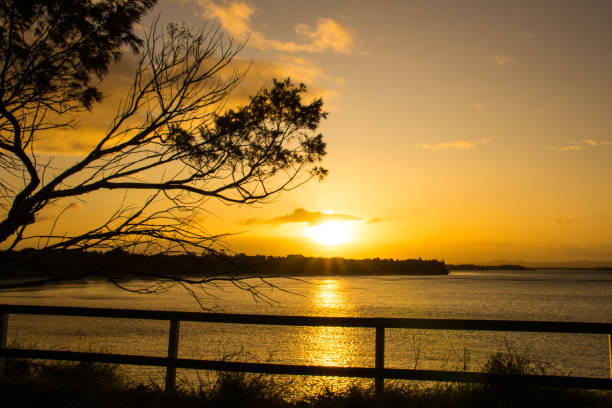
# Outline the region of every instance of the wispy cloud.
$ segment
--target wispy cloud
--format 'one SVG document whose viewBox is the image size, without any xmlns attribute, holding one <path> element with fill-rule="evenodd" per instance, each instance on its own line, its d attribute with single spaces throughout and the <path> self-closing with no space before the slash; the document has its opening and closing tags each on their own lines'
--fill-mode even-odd
<svg viewBox="0 0 612 408">
<path fill-rule="evenodd" d="M 474 109 L 477 110 L 481 110 L 482 108 L 482 104 L 480 103 L 474 103 L 473 106 Z"/>
<path fill-rule="evenodd" d="M 584 143 L 592 147 L 601 146 L 612 146 L 612 142 L 607 140 L 602 140 L 598 141 L 591 139 L 584 139 Z"/>
<path fill-rule="evenodd" d="M 362 221 L 364 219 L 347 214 L 337 213 L 329 213 L 318 211 L 313 212 L 305 210 L 304 208 L 297 208 L 292 213 L 265 220 L 257 218 L 252 218 L 240 221 L 240 224 L 245 225 L 261 224 L 276 225 L 292 223 L 305 223 L 309 225 L 316 225 L 328 221 Z"/>
<path fill-rule="evenodd" d="M 479 140 L 468 141 L 464 140 L 459 140 L 448 142 L 442 142 L 434 145 L 430 144 L 421 144 L 420 148 L 427 150 L 437 151 L 444 150 L 456 150 L 460 151 L 465 150 L 469 150 L 477 146 L 482 145 L 488 143 L 491 139 L 481 139 Z"/>
<path fill-rule="evenodd" d="M 583 146 L 575 144 L 571 144 L 569 145 L 557 147 L 555 146 L 551 146 L 547 149 L 554 151 L 576 151 L 583 150 Z"/>
<path fill-rule="evenodd" d="M 516 61 L 514 58 L 503 56 L 491 53 L 490 55 L 489 53 L 489 59 L 493 61 L 497 64 L 501 66 L 505 66 Z"/>
<path fill-rule="evenodd" d="M 254 29 L 251 24 L 251 17 L 256 11 L 254 7 L 245 2 L 239 1 L 233 1 L 222 5 L 210 0 L 198 0 L 203 9 L 205 17 L 217 19 L 225 31 L 240 41 L 248 40 L 248 46 L 263 50 L 271 49 L 286 52 L 319 52 L 330 51 L 343 54 L 350 54 L 354 52 L 356 45 L 351 32 L 347 27 L 330 18 L 319 18 L 314 26 L 299 23 L 295 27 L 295 33 L 302 38 L 304 42 L 283 41 L 267 38 L 264 34 Z"/>
<path fill-rule="evenodd" d="M 301 57 L 284 55 L 279 57 L 278 62 L 283 68 L 285 70 L 289 72 L 292 78 L 301 78 L 306 79 L 306 82 L 313 82 L 316 80 L 323 79 L 328 80 L 329 78 L 320 68 L 308 59 Z"/>
<path fill-rule="evenodd" d="M 607 140 L 599 140 L 599 141 L 592 139 L 584 139 L 582 142 L 574 141 L 569 142 L 569 144 L 562 146 L 549 146 L 548 149 L 554 151 L 578 151 L 583 150 L 586 148 L 604 147 L 608 146 L 612 146 L 612 142 Z"/>
<path fill-rule="evenodd" d="M 530 39 L 534 39 L 538 37 L 533 33 L 531 32 L 525 32 L 524 34 L 523 32 L 523 37 Z"/>
<path fill-rule="evenodd" d="M 310 42 L 302 45 L 296 45 L 296 50 L 303 49 L 312 52 L 321 52 L 329 49 L 341 53 L 348 54 L 352 53 L 355 45 L 352 35 L 348 29 L 339 23 L 329 18 L 319 18 L 315 27 L 311 27 L 305 24 L 298 24 L 295 28 L 296 33 L 310 40 Z"/>
</svg>

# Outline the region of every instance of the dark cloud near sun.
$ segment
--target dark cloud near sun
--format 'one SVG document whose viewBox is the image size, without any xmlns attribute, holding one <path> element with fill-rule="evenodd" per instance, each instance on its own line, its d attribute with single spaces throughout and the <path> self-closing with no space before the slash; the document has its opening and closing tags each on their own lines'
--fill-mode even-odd
<svg viewBox="0 0 612 408">
<path fill-rule="evenodd" d="M 306 210 L 302 208 L 297 208 L 292 213 L 274 218 L 264 221 L 265 224 L 278 225 L 288 223 L 306 223 L 310 225 L 315 225 L 327 221 L 358 221 L 362 220 L 361 218 L 346 214 L 338 213 L 326 213 L 318 211 L 312 212 Z"/>
<path fill-rule="evenodd" d="M 242 225 L 264 224 L 271 225 L 278 225 L 290 223 L 305 223 L 312 226 L 328 221 L 363 221 L 363 218 L 358 217 L 347 214 L 337 213 L 327 213 L 319 211 L 312 212 L 304 209 L 305 208 L 297 208 L 291 213 L 265 220 L 257 218 L 251 218 L 243 220 L 239 222 Z M 369 222 L 376 222 L 380 219 L 374 218 L 367 221 Z"/>
</svg>

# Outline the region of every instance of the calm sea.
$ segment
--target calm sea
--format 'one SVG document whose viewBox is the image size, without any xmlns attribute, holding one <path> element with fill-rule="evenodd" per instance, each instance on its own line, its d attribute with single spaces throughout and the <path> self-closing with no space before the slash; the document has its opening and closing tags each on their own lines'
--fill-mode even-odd
<svg viewBox="0 0 612 408">
<path fill-rule="evenodd" d="M 612 322 L 612 273 L 603 271 L 538 270 L 533 271 L 469 271 L 453 272 L 447 276 L 401 277 L 396 276 L 289 279 L 271 279 L 266 283 L 254 280 L 247 282 L 257 288 L 262 297 L 258 298 L 228 282 L 194 291 L 208 310 L 242 313 L 375 317 L 456 318 Z M 489 354 L 511 350 L 545 364 L 550 374 L 608 377 L 610 372 L 607 336 L 574 334 L 535 334 L 387 329 L 386 346 L 386 367 L 402 368 L 479 370 Z M 200 323 L 181 323 L 179 357 L 212 359 L 227 358 L 234 360 L 344 366 L 374 366 L 374 329 L 280 327 Z M 168 322 L 92 318 L 12 316 L 9 325 L 9 340 L 23 347 L 48 348 L 60 350 L 96 351 L 163 356 L 167 349 Z M 166 287 L 153 294 L 131 293 L 101 281 L 90 281 L 25 291 L 0 292 L 0 303 L 199 311 L 201 305 L 181 286 Z M 295 381 L 294 389 L 305 392 L 320 386 L 342 387 L 352 380 L 309 378 Z M 125 367 L 127 374 L 136 382 L 159 381 L 163 376 L 163 370 Z M 207 374 L 179 369 L 180 379 L 192 384 L 206 380 Z M 146 287 L 148 282 L 134 282 L 129 286 L 133 289 Z"/>
</svg>

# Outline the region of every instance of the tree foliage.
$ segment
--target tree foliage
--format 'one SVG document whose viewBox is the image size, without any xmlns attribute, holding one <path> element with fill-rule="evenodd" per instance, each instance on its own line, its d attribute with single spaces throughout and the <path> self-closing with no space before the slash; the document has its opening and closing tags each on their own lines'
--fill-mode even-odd
<svg viewBox="0 0 612 408">
<path fill-rule="evenodd" d="M 0 88 L 4 120 L 11 113 L 29 114 L 40 110 L 39 104 L 54 112 L 63 113 L 84 107 L 89 109 L 93 103 L 101 99 L 101 93 L 92 83 L 92 77 L 100 78 L 107 73 L 111 63 L 119 61 L 123 47 L 127 46 L 136 52 L 143 43 L 133 32 L 133 25 L 155 4 L 157 0 L 119 1 L 52 0 L 7 0 L 0 3 L 0 51 L 2 55 L 2 72 Z"/>
</svg>

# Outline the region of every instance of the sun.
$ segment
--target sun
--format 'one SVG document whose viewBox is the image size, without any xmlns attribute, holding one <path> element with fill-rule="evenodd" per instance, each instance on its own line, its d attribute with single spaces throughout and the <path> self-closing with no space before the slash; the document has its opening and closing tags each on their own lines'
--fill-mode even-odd
<svg viewBox="0 0 612 408">
<path fill-rule="evenodd" d="M 330 246 L 342 244 L 347 242 L 352 238 L 353 232 L 352 223 L 345 221 L 328 221 L 306 228 L 306 234 L 314 241 L 321 244 Z"/>
</svg>

